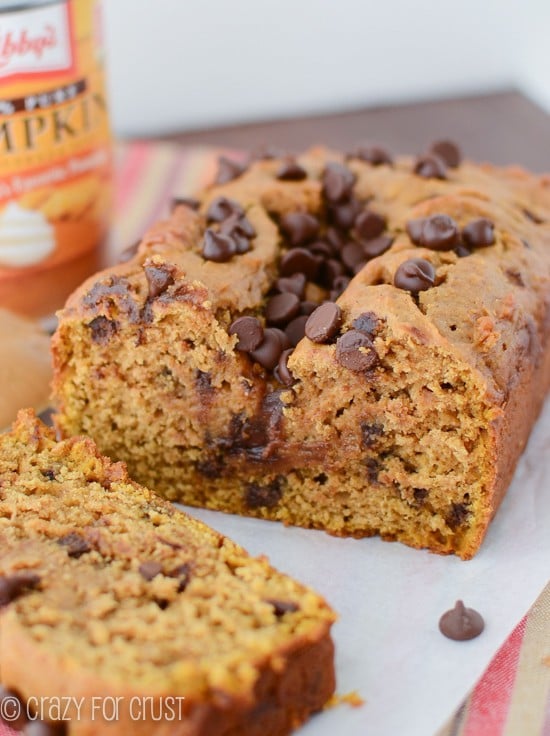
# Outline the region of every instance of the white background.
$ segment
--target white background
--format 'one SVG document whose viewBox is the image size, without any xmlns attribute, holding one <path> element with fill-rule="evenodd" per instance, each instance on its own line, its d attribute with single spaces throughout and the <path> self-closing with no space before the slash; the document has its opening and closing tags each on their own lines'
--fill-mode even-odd
<svg viewBox="0 0 550 736">
<path fill-rule="evenodd" d="M 105 29 L 110 75 L 112 113 L 117 134 L 140 135 L 326 111 L 518 87 L 550 111 L 550 0 L 349 0 L 109 0 L 104 0 Z"/>
</svg>

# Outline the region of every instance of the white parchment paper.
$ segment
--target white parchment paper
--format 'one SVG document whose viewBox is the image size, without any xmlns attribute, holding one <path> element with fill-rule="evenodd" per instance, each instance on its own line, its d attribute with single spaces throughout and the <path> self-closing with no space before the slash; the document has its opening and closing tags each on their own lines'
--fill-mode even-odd
<svg viewBox="0 0 550 736">
<path fill-rule="evenodd" d="M 482 673 L 496 651 L 529 608 L 550 578 L 550 404 L 548 400 L 518 467 L 515 477 L 479 554 L 467 563 L 453 557 L 443 557 L 374 539 L 357 540 L 333 538 L 322 532 L 288 528 L 279 524 L 194 509 L 186 510 L 246 547 L 252 554 L 267 554 L 274 566 L 319 590 L 341 616 L 334 627 L 338 694 L 356 690 L 367 701 L 360 709 L 342 705 L 316 716 L 300 730 L 300 736 L 332 736 L 337 733 L 349 736 L 430 736 L 447 720 Z M 455 642 L 445 639 L 438 630 L 439 616 L 459 599 L 481 612 L 487 624 L 482 636 L 468 642 Z"/>
</svg>

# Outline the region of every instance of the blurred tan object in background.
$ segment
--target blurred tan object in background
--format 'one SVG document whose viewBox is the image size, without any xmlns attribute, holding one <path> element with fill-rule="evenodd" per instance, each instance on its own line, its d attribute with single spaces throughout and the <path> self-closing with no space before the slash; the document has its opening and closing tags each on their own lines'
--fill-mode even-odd
<svg viewBox="0 0 550 736">
<path fill-rule="evenodd" d="M 14 420 L 18 409 L 24 407 L 32 407 L 39 411 L 47 407 L 50 387 L 51 372 L 49 346 L 51 338 L 34 323 L 0 308 L 0 343 L 2 347 L 0 355 L 0 431 L 4 429 Z"/>
</svg>

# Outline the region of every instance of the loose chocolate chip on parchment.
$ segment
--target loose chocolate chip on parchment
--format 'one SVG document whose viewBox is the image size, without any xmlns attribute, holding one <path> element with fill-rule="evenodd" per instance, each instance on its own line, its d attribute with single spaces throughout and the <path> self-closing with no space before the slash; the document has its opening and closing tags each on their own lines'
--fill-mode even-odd
<svg viewBox="0 0 550 736">
<path fill-rule="evenodd" d="M 288 239 L 291 246 L 298 246 L 315 239 L 318 234 L 320 225 L 318 219 L 312 215 L 306 212 L 291 212 L 285 214 L 281 217 L 280 224 L 281 229 Z"/>
<path fill-rule="evenodd" d="M 379 361 L 379 357 L 369 336 L 357 330 L 350 330 L 338 338 L 336 345 L 336 359 L 340 365 L 352 371 L 357 372 L 368 371 L 375 367 Z"/>
<path fill-rule="evenodd" d="M 35 573 L 25 571 L 2 577 L 0 577 L 0 607 L 7 605 L 26 592 L 36 589 L 40 582 L 40 576 Z"/>
<path fill-rule="evenodd" d="M 175 268 L 167 264 L 148 264 L 143 267 L 148 285 L 148 295 L 150 299 L 154 299 L 163 293 L 170 286 L 174 284 L 174 275 Z"/>
<path fill-rule="evenodd" d="M 162 565 L 158 562 L 154 560 L 150 560 L 144 562 L 140 564 L 138 570 L 140 574 L 145 580 L 149 581 L 153 580 L 156 576 L 162 572 Z"/>
<path fill-rule="evenodd" d="M 256 349 L 262 343 L 264 336 L 264 331 L 260 322 L 257 318 L 250 316 L 244 316 L 235 320 L 230 326 L 228 331 L 230 335 L 236 334 L 238 338 L 236 346 L 236 350 L 248 352 Z"/>
<path fill-rule="evenodd" d="M 289 157 L 282 162 L 276 174 L 276 178 L 283 181 L 300 181 L 308 177 L 306 170 L 297 163 L 295 159 Z"/>
<path fill-rule="evenodd" d="M 446 166 L 444 160 L 438 156 L 433 154 L 427 154 L 418 158 L 414 166 L 414 173 L 423 178 L 429 178 L 446 179 L 447 175 Z"/>
<path fill-rule="evenodd" d="M 431 288 L 434 285 L 436 272 L 432 264 L 424 259 L 416 258 L 404 261 L 398 268 L 394 276 L 394 285 L 398 288 L 415 293 Z"/>
<path fill-rule="evenodd" d="M 495 243 L 494 230 L 494 223 L 490 220 L 486 218 L 479 218 L 468 223 L 462 230 L 462 237 L 467 245 L 474 248 L 487 247 Z"/>
<path fill-rule="evenodd" d="M 218 233 L 209 228 L 205 231 L 202 252 L 202 257 L 206 260 L 222 263 L 229 261 L 237 251 L 235 241 L 229 236 Z"/>
<path fill-rule="evenodd" d="M 236 201 L 223 196 L 213 199 L 206 212 L 206 218 L 208 222 L 221 222 L 233 215 L 242 216 L 244 215 L 244 208 Z"/>
<path fill-rule="evenodd" d="M 351 196 L 356 179 L 355 175 L 349 168 L 338 162 L 331 162 L 326 165 L 322 175 L 322 182 L 323 194 L 328 201 L 334 203 L 345 201 Z"/>
<path fill-rule="evenodd" d="M 220 156 L 218 160 L 218 170 L 215 181 L 215 185 L 222 185 L 237 178 L 243 174 L 247 167 L 238 162 L 232 160 L 224 156 Z"/>
<path fill-rule="evenodd" d="M 481 615 L 473 609 L 465 607 L 463 601 L 458 600 L 455 605 L 454 609 L 448 611 L 441 616 L 439 623 L 439 628 L 442 634 L 448 638 L 458 641 L 463 641 L 472 639 L 481 634 L 484 628 L 484 621 Z"/>
<path fill-rule="evenodd" d="M 74 532 L 72 532 L 58 539 L 58 544 L 67 548 L 67 553 L 69 557 L 77 559 L 83 555 L 90 552 L 91 548 L 87 541 L 81 536 Z"/>
<path fill-rule="evenodd" d="M 445 139 L 436 141 L 430 146 L 430 153 L 434 154 L 443 160 L 448 167 L 455 168 L 459 166 L 461 162 L 462 156 L 460 149 L 457 144 L 449 140 Z"/>
<path fill-rule="evenodd" d="M 342 315 L 340 307 L 336 304 L 332 302 L 326 302 L 315 309 L 315 311 L 310 315 L 305 324 L 305 333 L 308 338 L 314 342 L 319 343 L 326 343 L 335 337 L 339 330 L 342 322 Z"/>
</svg>

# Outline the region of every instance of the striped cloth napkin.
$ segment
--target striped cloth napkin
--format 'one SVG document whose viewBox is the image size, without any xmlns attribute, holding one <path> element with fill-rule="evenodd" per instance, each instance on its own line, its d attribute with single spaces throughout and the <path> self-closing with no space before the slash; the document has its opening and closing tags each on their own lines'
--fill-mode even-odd
<svg viewBox="0 0 550 736">
<path fill-rule="evenodd" d="M 519 623 L 492 660 L 481 678 L 456 712 L 435 736 L 550 736 L 550 583 L 527 614 Z M 111 243 L 111 257 L 140 238 L 146 228 L 156 220 L 167 215 L 170 197 L 191 194 L 213 179 L 220 150 L 202 147 L 183 148 L 170 144 L 137 142 L 119 146 L 116 152 L 116 214 Z M 15 732 L 0 722 L 0 736 L 15 736 Z"/>
</svg>

